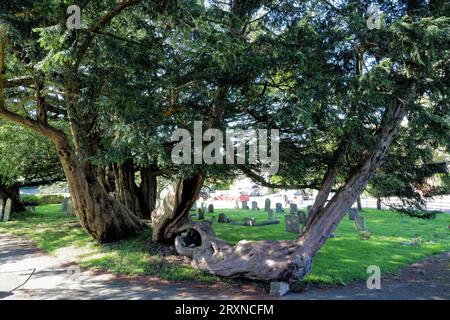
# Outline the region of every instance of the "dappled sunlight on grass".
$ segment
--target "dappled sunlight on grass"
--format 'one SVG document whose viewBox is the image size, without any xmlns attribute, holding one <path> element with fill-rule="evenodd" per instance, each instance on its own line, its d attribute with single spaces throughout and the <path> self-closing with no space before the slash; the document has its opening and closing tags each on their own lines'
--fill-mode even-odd
<svg viewBox="0 0 450 320">
<path fill-rule="evenodd" d="M 366 219 L 366 226 L 372 233 L 370 240 L 361 240 L 353 222 L 346 216 L 336 230 L 336 238 L 330 238 L 314 259 L 312 273 L 306 277 L 306 282 L 326 284 L 347 283 L 354 280 L 362 280 L 367 278 L 366 268 L 370 265 L 378 265 L 383 273 L 395 272 L 401 267 L 415 262 L 424 257 L 450 250 L 450 233 L 448 229 L 450 222 L 450 215 L 440 213 L 435 220 L 420 220 L 415 218 L 405 217 L 389 211 L 365 210 L 361 213 Z M 151 252 L 149 241 L 152 230 L 146 230 L 136 237 L 110 244 L 99 245 L 79 226 L 75 217 L 69 217 L 59 211 L 59 205 L 38 206 L 35 214 L 23 214 L 16 216 L 8 223 L 0 222 L 0 231 L 28 237 L 41 248 L 51 253 L 66 253 L 75 259 L 81 266 L 126 275 L 152 275 L 169 280 L 182 280 L 217 281 L 216 277 L 195 270 L 188 265 L 166 260 L 158 254 Z M 219 237 L 231 243 L 236 243 L 243 239 L 252 241 L 263 240 L 294 240 L 298 236 L 285 231 L 285 215 L 274 213 L 274 218 L 280 220 L 280 224 L 254 227 L 217 223 L 219 213 L 224 212 L 229 218 L 242 222 L 244 217 L 254 217 L 258 223 L 267 220 L 267 214 L 263 211 L 220 209 L 206 215 L 207 220 L 213 221 L 213 228 Z M 414 246 L 402 245 L 402 242 L 409 242 L 419 235 L 422 241 Z"/>
</svg>

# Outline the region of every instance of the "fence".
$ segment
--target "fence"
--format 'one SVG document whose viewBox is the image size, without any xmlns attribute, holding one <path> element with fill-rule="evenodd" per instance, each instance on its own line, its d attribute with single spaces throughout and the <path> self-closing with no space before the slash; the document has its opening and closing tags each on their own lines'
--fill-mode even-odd
<svg viewBox="0 0 450 320">
<path fill-rule="evenodd" d="M 442 196 L 437 196 L 433 198 L 426 201 L 425 209 L 429 211 L 439 211 L 446 212 L 450 213 L 450 195 L 446 195 Z M 374 198 L 367 197 L 369 198 L 361 198 L 361 204 L 363 208 L 377 208 L 377 200 Z M 398 205 L 402 205 L 402 202 L 397 198 L 383 198 L 381 206 L 382 209 L 386 209 L 390 208 L 385 204 Z"/>
</svg>

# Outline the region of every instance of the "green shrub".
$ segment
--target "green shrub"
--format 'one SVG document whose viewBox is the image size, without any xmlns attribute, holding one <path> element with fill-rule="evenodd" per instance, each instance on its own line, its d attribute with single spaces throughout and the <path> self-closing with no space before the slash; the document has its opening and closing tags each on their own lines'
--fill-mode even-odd
<svg viewBox="0 0 450 320">
<path fill-rule="evenodd" d="M 40 198 L 34 195 L 24 195 L 22 196 L 21 197 L 21 201 L 23 205 L 27 207 L 30 206 L 38 206 Z"/>
<path fill-rule="evenodd" d="M 25 206 L 34 206 L 43 205 L 56 204 L 60 204 L 64 201 L 64 196 L 60 195 L 46 195 L 42 196 L 30 195 L 24 195 L 20 197 L 22 202 Z"/>
</svg>

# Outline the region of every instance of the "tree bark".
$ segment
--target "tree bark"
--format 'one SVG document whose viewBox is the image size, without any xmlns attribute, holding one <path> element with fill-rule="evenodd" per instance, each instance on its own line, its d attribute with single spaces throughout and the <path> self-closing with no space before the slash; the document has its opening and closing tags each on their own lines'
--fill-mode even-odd
<svg viewBox="0 0 450 320">
<path fill-rule="evenodd" d="M 20 200 L 20 192 L 18 187 L 13 186 L 11 187 L 3 185 L 0 184 L 0 198 L 4 199 L 6 201 L 9 197 L 12 201 L 12 212 L 22 212 L 26 210 L 26 209 L 23 205 Z"/>
<path fill-rule="evenodd" d="M 305 228 L 309 227 L 315 217 L 323 208 L 328 199 L 329 196 L 336 181 L 340 166 L 343 160 L 347 150 L 347 145 L 345 141 L 334 153 L 333 162 L 329 165 L 321 184 L 321 186 L 317 196 L 304 227 Z"/>
<path fill-rule="evenodd" d="M 102 243 L 115 241 L 137 233 L 143 228 L 143 224 L 138 217 L 131 212 L 121 203 L 108 194 L 102 184 L 98 181 L 94 167 L 89 162 L 80 162 L 76 157 L 71 147 L 65 139 L 56 139 L 55 143 L 58 155 L 66 175 L 70 190 L 75 211 L 84 229 L 98 241 Z"/>
<path fill-rule="evenodd" d="M 130 158 L 121 163 L 111 165 L 114 177 L 114 197 L 128 208 L 132 212 L 136 215 L 141 218 L 146 218 L 145 209 L 142 208 L 141 193 L 140 195 L 139 189 L 135 182 L 135 172 L 133 159 Z"/>
<path fill-rule="evenodd" d="M 377 198 L 376 203 L 377 209 L 380 210 L 382 209 L 381 202 L 381 198 Z"/>
<path fill-rule="evenodd" d="M 170 187 L 171 189 L 161 205 L 156 209 L 152 215 L 152 227 L 153 231 L 152 236 L 153 241 L 168 242 L 172 243 L 179 232 L 179 229 L 190 222 L 189 212 L 198 197 L 201 188 L 203 184 L 204 178 L 202 173 L 198 172 L 192 177 L 177 181 Z"/>
<path fill-rule="evenodd" d="M 142 168 L 140 170 L 141 179 L 140 192 L 142 201 L 142 207 L 145 217 L 151 219 L 151 215 L 153 211 L 154 211 L 156 207 L 157 195 L 158 188 L 157 187 L 157 179 L 156 168 L 152 166 L 148 167 Z"/>
<path fill-rule="evenodd" d="M 357 198 L 357 207 L 358 211 L 362 211 L 361 197 L 359 195 Z"/>
</svg>

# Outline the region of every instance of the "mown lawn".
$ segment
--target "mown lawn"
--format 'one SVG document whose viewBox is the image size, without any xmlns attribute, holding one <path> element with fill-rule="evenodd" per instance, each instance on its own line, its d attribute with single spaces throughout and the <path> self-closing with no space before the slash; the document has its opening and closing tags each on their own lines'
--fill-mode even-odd
<svg viewBox="0 0 450 320">
<path fill-rule="evenodd" d="M 366 226 L 372 233 L 370 240 L 361 240 L 352 222 L 346 216 L 336 231 L 336 238 L 330 238 L 314 259 L 313 271 L 305 281 L 313 283 L 344 284 L 354 280 L 362 280 L 367 278 L 366 268 L 370 265 L 378 265 L 383 273 L 391 273 L 408 264 L 416 262 L 422 258 L 450 250 L 450 214 L 439 214 L 435 220 L 422 220 L 401 216 L 393 212 L 366 209 L 361 213 L 366 219 Z M 68 217 L 59 211 L 59 205 L 38 206 L 35 214 L 20 215 L 8 223 L 0 222 L 0 231 L 28 237 L 43 249 L 51 253 L 60 253 L 68 248 L 76 251 L 76 259 L 81 266 L 109 271 L 117 274 L 136 275 L 153 275 L 170 280 L 194 279 L 201 281 L 214 281 L 218 278 L 194 270 L 186 265 L 180 265 L 158 255 L 149 241 L 151 231 L 147 230 L 135 238 L 106 245 L 98 245 L 78 226 L 74 217 Z M 280 224 L 260 227 L 251 227 L 214 223 L 214 228 L 218 236 L 230 242 L 235 243 L 242 239 L 252 240 L 271 239 L 295 239 L 295 235 L 285 232 L 284 215 L 275 213 L 275 218 L 280 219 Z M 226 209 L 217 211 L 213 214 L 207 214 L 207 219 L 217 221 L 218 213 L 223 212 L 232 219 L 241 220 L 245 217 L 255 217 L 257 221 L 266 220 L 267 213 L 260 211 Z M 421 242 L 415 246 L 405 246 L 400 243 L 409 241 L 420 236 Z"/>
</svg>

